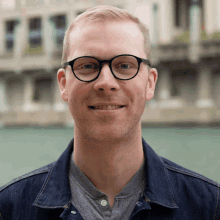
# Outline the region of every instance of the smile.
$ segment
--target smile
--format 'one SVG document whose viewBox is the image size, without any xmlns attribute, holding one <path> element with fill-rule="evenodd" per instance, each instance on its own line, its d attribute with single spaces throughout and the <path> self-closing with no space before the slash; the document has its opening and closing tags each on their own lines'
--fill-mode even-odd
<svg viewBox="0 0 220 220">
<path fill-rule="evenodd" d="M 99 106 L 89 106 L 89 108 L 95 110 L 95 109 L 102 110 L 113 110 L 125 107 L 124 105 L 118 106 L 120 105 L 101 105 Z"/>
</svg>

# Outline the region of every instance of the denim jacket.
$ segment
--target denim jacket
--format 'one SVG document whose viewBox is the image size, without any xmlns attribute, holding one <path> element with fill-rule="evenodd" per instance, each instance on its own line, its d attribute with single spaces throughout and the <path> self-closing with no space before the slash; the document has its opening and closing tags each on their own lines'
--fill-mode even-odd
<svg viewBox="0 0 220 220">
<path fill-rule="evenodd" d="M 220 211 L 219 184 L 201 175 L 184 168 L 164 158 L 158 156 L 147 143 L 143 139 L 143 147 L 145 158 L 146 186 L 143 197 L 136 204 L 130 217 L 130 220 L 155 220 L 159 219 L 168 220 L 220 220 Z M 70 157 L 73 150 L 73 139 L 57 161 L 17 178 L 0 188 L 0 220 L 56 220 L 60 219 L 71 220 L 83 220 L 79 212 L 71 203 L 71 194 L 68 176 Z"/>
</svg>

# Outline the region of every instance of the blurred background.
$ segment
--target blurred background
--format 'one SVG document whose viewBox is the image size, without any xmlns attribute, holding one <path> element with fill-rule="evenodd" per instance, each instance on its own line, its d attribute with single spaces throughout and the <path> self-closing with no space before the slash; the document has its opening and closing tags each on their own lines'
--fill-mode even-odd
<svg viewBox="0 0 220 220">
<path fill-rule="evenodd" d="M 0 145 L 1 149 L 0 160 L 1 185 L 18 176 L 55 160 L 66 147 L 69 141 L 73 136 L 74 122 L 69 112 L 67 104 L 61 98 L 56 76 L 58 70 L 61 66 L 62 44 L 65 31 L 73 19 L 87 9 L 99 5 L 111 5 L 127 10 L 138 17 L 149 28 L 152 47 L 152 59 L 153 67 L 157 68 L 159 76 L 154 99 L 146 103 L 145 111 L 142 118 L 143 136 L 146 140 L 158 154 L 212 179 L 220 182 L 219 170 L 220 164 L 218 157 L 220 150 L 219 144 L 220 138 L 220 85 L 220 0 L 81 0 L 0 0 L 0 139 Z"/>
</svg>

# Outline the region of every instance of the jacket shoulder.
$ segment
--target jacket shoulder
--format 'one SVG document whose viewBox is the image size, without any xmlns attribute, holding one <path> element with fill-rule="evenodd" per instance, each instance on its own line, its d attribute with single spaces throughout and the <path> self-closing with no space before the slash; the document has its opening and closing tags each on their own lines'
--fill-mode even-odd
<svg viewBox="0 0 220 220">
<path fill-rule="evenodd" d="M 54 162 L 47 165 L 32 171 L 28 173 L 14 179 L 0 188 L 0 219 L 8 220 L 21 219 L 39 219 L 35 217 L 31 218 L 36 211 L 32 205 L 35 200 L 37 195 L 42 187 L 48 175 L 53 168 L 55 162 Z"/>
<path fill-rule="evenodd" d="M 48 173 L 53 166 L 54 166 L 55 162 L 53 162 L 44 166 L 34 170 L 28 173 L 18 177 L 12 180 L 6 184 L 0 187 L 0 193 L 4 190 L 10 186 L 11 186 L 23 180 L 29 180 L 27 179 L 38 175 L 39 175 L 43 174 Z"/>
<path fill-rule="evenodd" d="M 161 157 L 160 157 L 164 163 L 166 168 L 170 171 L 173 172 L 179 173 L 189 177 L 195 178 L 207 183 L 208 183 L 217 187 L 220 187 L 220 184 L 215 181 L 212 180 L 200 174 L 188 169 L 181 166 L 165 158 Z"/>
</svg>

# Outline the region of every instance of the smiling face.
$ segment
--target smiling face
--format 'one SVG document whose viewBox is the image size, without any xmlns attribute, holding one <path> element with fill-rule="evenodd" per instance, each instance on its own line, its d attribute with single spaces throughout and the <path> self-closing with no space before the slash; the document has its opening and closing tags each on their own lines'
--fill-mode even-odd
<svg viewBox="0 0 220 220">
<path fill-rule="evenodd" d="M 158 72 L 154 69 L 149 70 L 146 64 L 141 63 L 139 72 L 135 78 L 125 81 L 114 78 L 111 72 L 108 64 L 104 64 L 99 77 L 95 81 L 89 82 L 83 82 L 78 80 L 73 74 L 70 66 L 66 66 L 66 73 L 62 68 L 58 72 L 58 78 L 62 99 L 68 102 L 69 108 L 75 123 L 75 134 L 77 133 L 84 137 L 99 140 L 121 139 L 135 135 L 140 134 L 141 130 L 141 124 L 140 120 L 144 110 L 146 100 L 150 100 L 153 96 Z M 104 23 L 95 23 L 78 28 L 72 31 L 69 38 L 70 42 L 70 53 L 67 61 L 69 61 L 81 56 L 92 56 L 101 60 L 107 60 L 121 54 L 131 54 L 142 58 L 146 58 L 143 43 L 143 36 L 137 25 L 131 22 L 106 22 Z"/>
</svg>

